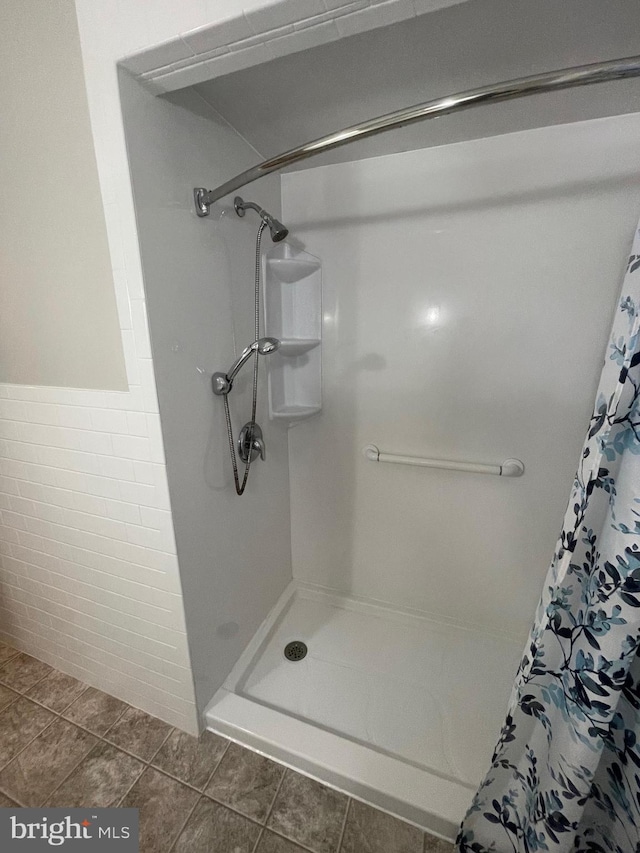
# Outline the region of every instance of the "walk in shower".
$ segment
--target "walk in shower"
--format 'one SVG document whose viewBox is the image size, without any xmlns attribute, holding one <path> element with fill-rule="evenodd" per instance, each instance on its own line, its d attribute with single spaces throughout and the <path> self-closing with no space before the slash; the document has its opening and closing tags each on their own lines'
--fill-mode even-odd
<svg viewBox="0 0 640 853">
<path fill-rule="evenodd" d="M 197 700 L 205 725 L 451 839 L 489 765 L 564 512 L 589 417 L 640 199 L 640 88 L 638 62 L 600 64 L 634 54 L 634 4 L 621 2 L 604 40 L 598 2 L 581 3 L 577 22 L 547 0 L 534 12 L 523 2 L 512 15 L 502 0 L 478 0 L 285 57 L 251 68 L 158 97 L 121 70 L 121 91 L 136 206 L 161 419 Z M 421 101 L 441 120 L 408 127 L 409 115 L 398 116 L 399 129 L 327 152 L 317 159 L 277 156 L 335 131 Z M 239 191 L 254 199 L 244 217 L 233 203 Z M 238 497 L 245 463 L 257 459 Z M 600 85 L 574 88 L 589 72 Z M 534 75 L 535 82 L 504 86 L 502 82 Z M 461 103 L 484 105 L 447 116 Z M 229 450 L 241 453 L 235 478 Z"/>
</svg>

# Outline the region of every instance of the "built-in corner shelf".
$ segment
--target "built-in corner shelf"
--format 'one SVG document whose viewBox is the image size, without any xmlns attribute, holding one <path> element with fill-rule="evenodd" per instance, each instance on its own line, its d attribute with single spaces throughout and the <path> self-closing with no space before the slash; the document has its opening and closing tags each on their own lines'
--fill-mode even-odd
<svg viewBox="0 0 640 853">
<path fill-rule="evenodd" d="M 320 411 L 322 405 L 321 386 L 321 330 L 322 322 L 321 299 L 321 261 L 307 252 L 295 251 L 287 242 L 280 242 L 263 256 L 263 280 L 266 335 L 280 339 L 280 349 L 268 358 L 269 405 L 271 418 L 286 421 L 294 421 L 306 418 Z"/>
<path fill-rule="evenodd" d="M 297 356 L 307 352 L 312 349 L 320 345 L 320 339 L 281 339 L 279 353 L 284 356 Z"/>
<path fill-rule="evenodd" d="M 321 406 L 283 405 L 279 408 L 271 412 L 271 418 L 275 420 L 299 420 L 310 417 L 320 411 Z"/>
<path fill-rule="evenodd" d="M 296 282 L 312 274 L 318 270 L 320 266 L 320 262 L 312 256 L 302 253 L 304 257 L 299 255 L 294 257 L 270 257 L 267 261 L 267 266 L 281 282 L 292 283 Z"/>
</svg>

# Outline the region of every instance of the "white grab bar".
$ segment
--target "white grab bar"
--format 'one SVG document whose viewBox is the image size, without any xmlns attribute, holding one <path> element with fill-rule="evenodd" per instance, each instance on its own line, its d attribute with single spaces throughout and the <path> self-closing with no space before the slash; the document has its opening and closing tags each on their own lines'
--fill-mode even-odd
<svg viewBox="0 0 640 853">
<path fill-rule="evenodd" d="M 520 460 L 511 458 L 504 460 L 500 465 L 491 465 L 468 462 L 463 462 L 399 455 L 381 452 L 377 446 L 372 443 L 363 448 L 363 454 L 369 461 L 391 463 L 414 466 L 461 471 L 496 475 L 506 477 L 519 477 L 525 472 L 524 464 Z"/>
</svg>

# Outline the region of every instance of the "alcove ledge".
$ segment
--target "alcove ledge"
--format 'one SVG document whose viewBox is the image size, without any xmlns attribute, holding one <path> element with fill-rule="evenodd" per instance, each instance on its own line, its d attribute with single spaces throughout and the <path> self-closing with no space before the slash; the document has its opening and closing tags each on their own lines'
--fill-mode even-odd
<svg viewBox="0 0 640 853">
<path fill-rule="evenodd" d="M 396 23 L 470 0 L 308 0 L 302 4 L 299 0 L 280 0 L 180 34 L 167 41 L 147 47 L 120 60 L 119 64 L 143 82 L 147 88 L 156 94 L 166 93 L 204 82 L 284 56 L 381 27 Z"/>
</svg>

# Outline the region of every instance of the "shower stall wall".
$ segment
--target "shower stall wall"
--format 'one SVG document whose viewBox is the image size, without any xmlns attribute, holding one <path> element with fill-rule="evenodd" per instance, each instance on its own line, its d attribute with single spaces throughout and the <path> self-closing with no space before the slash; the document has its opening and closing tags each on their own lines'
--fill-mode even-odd
<svg viewBox="0 0 640 853">
<path fill-rule="evenodd" d="M 283 215 L 307 250 L 322 258 L 325 270 L 323 371 L 325 406 L 322 416 L 301 424 L 289 437 L 293 570 L 295 579 L 394 605 L 416 608 L 524 641 L 556 539 L 591 408 L 637 206 L 640 122 L 636 114 L 535 130 L 285 174 L 282 179 Z M 477 474 L 372 464 L 361 453 L 369 443 L 398 454 L 495 463 L 512 456 L 525 462 L 525 476 L 509 479 Z"/>
<path fill-rule="evenodd" d="M 231 203 L 218 207 L 215 217 L 200 221 L 193 210 L 193 176 L 218 174 L 231 163 L 243 169 L 257 154 L 199 95 L 188 90 L 162 99 L 154 97 L 125 71 L 120 71 L 120 86 L 136 211 L 173 516 L 180 564 L 197 704 L 201 712 L 291 579 L 287 430 L 277 424 L 269 424 L 264 367 L 261 363 L 257 420 L 265 426 L 268 448 L 266 462 L 255 461 L 247 490 L 238 506 L 228 455 L 222 399 L 212 395 L 211 374 L 232 361 L 253 338 L 253 271 L 255 248 L 255 223 L 248 217 L 238 218 Z M 251 371 L 245 370 L 235 381 L 230 407 L 236 433 L 251 413 Z M 258 183 L 255 191 L 266 207 L 280 215 L 279 177 L 274 176 Z"/>
</svg>

